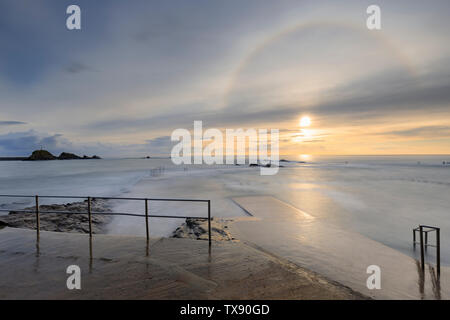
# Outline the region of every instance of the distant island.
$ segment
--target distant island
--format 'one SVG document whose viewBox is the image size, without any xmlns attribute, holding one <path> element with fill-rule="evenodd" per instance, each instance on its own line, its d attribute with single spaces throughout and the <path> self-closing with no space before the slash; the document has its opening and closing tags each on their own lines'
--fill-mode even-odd
<svg viewBox="0 0 450 320">
<path fill-rule="evenodd" d="M 82 157 L 72 153 L 63 152 L 57 157 L 53 155 L 53 154 L 46 150 L 36 150 L 32 152 L 31 156 L 27 158 L 22 159 L 22 160 L 27 161 L 31 161 L 52 160 L 67 160 L 88 159 L 101 159 L 99 156 L 95 155 L 91 157 L 89 157 L 85 155 Z"/>
</svg>

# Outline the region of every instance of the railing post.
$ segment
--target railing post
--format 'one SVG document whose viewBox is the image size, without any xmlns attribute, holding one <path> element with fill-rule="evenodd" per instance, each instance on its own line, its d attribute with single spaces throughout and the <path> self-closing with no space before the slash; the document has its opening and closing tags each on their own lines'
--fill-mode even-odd
<svg viewBox="0 0 450 320">
<path fill-rule="evenodd" d="M 424 255 L 424 251 L 423 234 L 423 227 L 421 226 L 419 226 L 420 237 L 420 241 L 421 257 L 421 266 L 423 273 L 425 270 Z"/>
<path fill-rule="evenodd" d="M 148 219 L 148 199 L 145 199 L 145 215 L 146 231 L 146 236 L 148 242 L 149 239 L 149 227 L 148 222 L 149 224 Z"/>
<path fill-rule="evenodd" d="M 415 250 L 416 244 L 416 230 L 414 227 L 413 232 L 413 246 Z"/>
<path fill-rule="evenodd" d="M 209 247 L 211 247 L 211 200 L 208 200 L 208 235 Z"/>
<path fill-rule="evenodd" d="M 40 224 L 39 207 L 39 199 L 37 194 L 35 197 L 35 206 L 36 222 L 36 226 L 37 232 L 39 235 L 40 229 Z"/>
<path fill-rule="evenodd" d="M 436 256 L 437 262 L 436 260 L 437 266 L 437 272 L 438 278 L 440 275 L 440 228 L 436 228 L 436 249 L 437 251 Z"/>
<path fill-rule="evenodd" d="M 88 197 L 88 201 L 87 205 L 88 211 L 89 229 L 89 236 L 92 237 L 92 223 L 91 206 L 91 197 Z"/>
<path fill-rule="evenodd" d="M 93 252 L 92 239 L 90 236 L 89 241 L 89 273 L 92 273 L 93 261 Z"/>
</svg>

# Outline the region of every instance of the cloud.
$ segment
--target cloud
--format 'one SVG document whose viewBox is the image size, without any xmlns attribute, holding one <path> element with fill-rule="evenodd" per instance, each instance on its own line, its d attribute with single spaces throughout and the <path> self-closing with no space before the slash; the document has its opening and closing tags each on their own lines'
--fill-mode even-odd
<svg viewBox="0 0 450 320">
<path fill-rule="evenodd" d="M 17 132 L 0 135 L 0 151 L 3 156 L 25 156 L 30 154 L 34 150 L 43 148 L 44 149 L 57 153 L 70 147 L 70 143 L 59 134 L 48 135 L 44 134 L 40 134 L 33 130 L 23 132 Z"/>
<path fill-rule="evenodd" d="M 0 90 L 3 119 L 20 119 L 33 124 L 32 128 L 39 131 L 64 133 L 64 137 L 51 134 L 25 134 L 20 138 L 29 145 L 21 150 L 19 143 L 3 141 L 2 152 L 29 152 L 28 147 L 46 143 L 57 150 L 66 138 L 78 142 L 68 145 L 73 152 L 118 155 L 152 154 L 168 147 L 167 135 L 176 128 L 192 129 L 193 120 L 203 120 L 205 127 L 228 128 L 283 128 L 286 122 L 295 123 L 301 113 L 308 112 L 322 127 L 353 126 L 379 121 L 391 125 L 397 121 L 408 121 L 412 113 L 428 114 L 432 124 L 450 114 L 450 75 L 449 46 L 446 32 L 450 23 L 445 17 L 449 4 L 445 1 L 432 7 L 417 0 L 407 7 L 389 4 L 392 25 L 383 27 L 383 33 L 369 33 L 361 22 L 365 7 L 356 1 L 344 5 L 331 2 L 320 3 L 289 0 L 277 2 L 253 0 L 246 1 L 230 0 L 219 4 L 205 0 L 190 2 L 179 0 L 172 2 L 137 0 L 131 5 L 122 1 L 101 2 L 78 0 L 82 10 L 82 32 L 66 31 L 64 17 L 68 1 L 49 1 L 2 0 L 0 7 L 0 38 L 8 45 L 0 50 Z M 0 121 L 0 127 L 24 124 L 18 121 Z M 304 24 L 314 26 L 310 29 L 292 32 Z M 304 92 L 312 92 L 310 101 L 304 98 Z M 429 27 L 432 22 L 439 23 L 440 27 Z M 435 67 L 430 63 L 443 57 Z"/>
<path fill-rule="evenodd" d="M 93 71 L 94 69 L 87 65 L 79 62 L 72 62 L 67 66 L 65 70 L 69 73 L 74 74 L 80 73 L 86 71 Z"/>
<path fill-rule="evenodd" d="M 4 126 L 17 125 L 21 125 L 26 124 L 26 122 L 18 121 L 0 121 L 0 126 Z"/>
<path fill-rule="evenodd" d="M 166 147 L 172 144 L 171 137 L 169 136 L 163 136 L 159 137 L 152 139 L 146 141 L 147 145 L 151 147 Z"/>
<path fill-rule="evenodd" d="M 450 73 L 446 77 L 430 83 L 428 80 L 431 75 L 425 77 L 413 79 L 406 78 L 402 75 L 396 75 L 391 72 L 386 72 L 385 74 L 358 80 L 344 85 L 324 94 L 325 101 L 309 108 L 313 112 L 320 114 L 331 115 L 338 113 L 357 115 L 366 114 L 371 114 L 375 116 L 386 116 L 386 111 L 390 114 L 405 112 L 420 111 L 449 111 L 450 99 Z"/>
<path fill-rule="evenodd" d="M 450 138 L 450 126 L 421 126 L 423 127 L 418 127 L 410 129 L 404 130 L 389 131 L 380 133 L 376 135 L 398 136 L 407 137 L 411 137 L 430 138 L 435 139 Z"/>
<path fill-rule="evenodd" d="M 170 155 L 172 147 L 176 143 L 171 141 L 171 137 L 169 136 L 161 136 L 153 139 L 147 140 L 146 143 L 144 147 L 150 155 L 155 156 L 166 156 Z"/>
<path fill-rule="evenodd" d="M 79 144 L 74 143 L 60 134 L 50 134 L 37 132 L 33 130 L 22 132 L 12 132 L 0 135 L 0 156 L 28 156 L 33 151 L 41 148 L 47 150 L 56 155 L 62 152 L 68 152 L 75 153 L 79 155 L 98 155 L 104 157 L 116 158 L 125 157 L 138 157 L 150 155 L 153 156 L 165 156 L 169 155 L 173 143 L 168 136 L 162 136 L 147 140 L 144 144 L 123 144 L 101 143 Z"/>
<path fill-rule="evenodd" d="M 147 130 L 151 128 L 155 130 L 183 128 L 190 128 L 194 120 L 203 120 L 205 125 L 209 127 L 229 127 L 242 126 L 251 127 L 260 124 L 275 124 L 295 118 L 302 112 L 308 112 L 324 119 L 340 119 L 339 124 L 351 124 L 358 120 L 369 122 L 379 118 L 397 117 L 414 113 L 425 113 L 429 114 L 441 112 L 450 113 L 450 72 L 441 76 L 438 80 L 432 80 L 434 72 L 413 78 L 406 76 L 403 72 L 390 70 L 346 83 L 322 93 L 321 101 L 307 107 L 299 105 L 285 104 L 274 101 L 270 104 L 258 107 L 250 104 L 237 104 L 213 112 L 205 111 L 206 106 L 202 106 L 203 102 L 199 102 L 200 108 L 194 109 L 190 107 L 178 108 L 176 112 L 172 111 L 149 117 L 122 117 L 114 119 L 95 121 L 82 126 L 87 130 L 95 132 L 106 132 L 114 130 L 116 132 L 135 132 Z"/>
<path fill-rule="evenodd" d="M 321 91 L 318 101 L 306 106 L 300 103 L 282 104 L 276 98 L 272 100 L 268 99 L 258 107 L 252 104 L 252 99 L 229 106 L 222 114 L 217 114 L 220 118 L 233 120 L 234 114 L 237 122 L 242 120 L 265 121 L 272 119 L 276 121 L 288 120 L 302 113 L 310 113 L 315 116 L 335 123 L 346 124 L 354 124 L 358 121 L 369 122 L 378 119 L 393 121 L 396 117 L 409 116 L 414 113 L 432 115 L 436 113 L 450 113 L 450 72 L 448 68 L 450 61 L 447 60 L 443 65 L 438 66 L 424 74 L 418 75 L 406 74 L 404 69 L 391 69 L 373 74 L 366 75 L 338 85 L 330 89 Z M 247 108 L 252 111 L 246 112 Z"/>
</svg>

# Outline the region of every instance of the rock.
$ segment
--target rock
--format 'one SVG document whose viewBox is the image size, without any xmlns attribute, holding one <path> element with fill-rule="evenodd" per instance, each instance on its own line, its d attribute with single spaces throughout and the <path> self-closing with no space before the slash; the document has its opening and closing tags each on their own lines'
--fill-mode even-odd
<svg viewBox="0 0 450 320">
<path fill-rule="evenodd" d="M 31 156 L 26 159 L 26 160 L 30 161 L 49 160 L 56 160 L 57 158 L 49 152 L 45 150 L 36 150 L 34 151 L 33 151 Z"/>
<path fill-rule="evenodd" d="M 40 230 L 62 232 L 70 232 L 89 233 L 89 222 L 87 211 L 87 200 L 81 202 L 76 202 L 65 204 L 59 204 L 43 205 L 39 206 L 40 213 Z M 0 226 L 5 226 L 21 228 L 36 229 L 35 207 L 29 207 L 22 210 L 31 211 L 29 212 L 23 212 L 11 211 L 7 216 L 0 216 Z M 106 233 L 106 225 L 112 220 L 112 216 L 95 214 L 92 214 L 92 225 L 93 233 Z M 111 212 L 107 200 L 92 198 L 91 205 L 92 212 L 99 212 L 104 213 Z M 45 211 L 61 211 L 69 213 L 45 213 Z M 87 212 L 80 214 L 75 212 Z"/>
<path fill-rule="evenodd" d="M 101 159 L 101 157 L 100 157 L 96 155 L 95 155 L 91 157 L 84 155 L 83 156 L 81 159 Z"/>
<path fill-rule="evenodd" d="M 173 232 L 172 237 L 175 238 L 186 238 L 200 240 L 208 240 L 208 220 L 187 218 L 185 223 L 179 227 Z M 224 229 L 228 227 L 224 224 L 226 224 L 226 220 L 221 219 L 215 220 L 213 217 L 211 220 L 211 236 L 212 240 L 219 241 L 230 241 L 235 239 Z"/>
<path fill-rule="evenodd" d="M 46 150 L 35 150 L 30 157 L 23 159 L 24 160 L 30 161 L 47 160 L 65 160 L 86 159 L 101 159 L 99 156 L 95 155 L 91 157 L 89 157 L 85 155 L 81 157 L 75 154 L 66 152 L 62 152 L 59 156 L 60 157 L 56 157 L 52 154 Z"/>
<path fill-rule="evenodd" d="M 250 162 L 249 167 L 263 167 L 270 168 L 272 166 L 271 163 L 264 164 L 266 165 L 260 164 L 251 163 Z"/>
<path fill-rule="evenodd" d="M 80 159 L 82 158 L 72 153 L 63 152 L 59 155 L 58 159 L 61 160 Z"/>
</svg>

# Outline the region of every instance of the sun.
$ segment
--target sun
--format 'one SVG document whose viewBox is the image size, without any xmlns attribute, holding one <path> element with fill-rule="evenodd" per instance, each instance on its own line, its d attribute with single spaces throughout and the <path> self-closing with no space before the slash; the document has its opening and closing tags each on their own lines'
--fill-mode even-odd
<svg viewBox="0 0 450 320">
<path fill-rule="evenodd" d="M 311 121 L 310 117 L 306 116 L 305 116 L 300 119 L 300 126 L 303 127 L 309 127 L 311 125 Z"/>
</svg>

